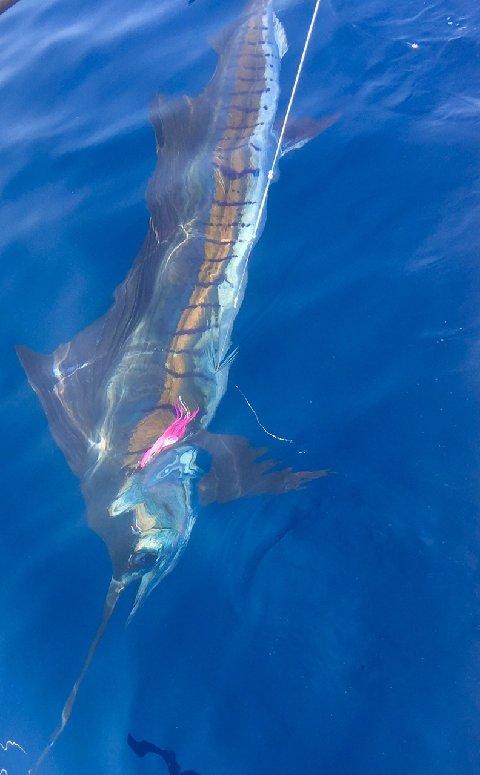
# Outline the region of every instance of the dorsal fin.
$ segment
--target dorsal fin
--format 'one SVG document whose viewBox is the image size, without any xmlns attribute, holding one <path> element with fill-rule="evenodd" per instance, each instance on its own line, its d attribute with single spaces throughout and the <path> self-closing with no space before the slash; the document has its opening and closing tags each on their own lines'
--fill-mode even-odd
<svg viewBox="0 0 480 775">
<path fill-rule="evenodd" d="M 114 303 L 106 313 L 75 336 L 70 342 L 60 345 L 53 353 L 46 355 L 37 353 L 26 347 L 17 347 L 17 354 L 26 372 L 29 382 L 38 395 L 46 414 L 52 434 L 65 455 L 72 470 L 80 477 L 86 470 L 88 453 L 93 444 L 103 441 L 96 438 L 98 420 L 103 410 L 106 385 L 126 341 L 137 324 L 150 297 L 155 269 L 159 259 L 155 237 L 150 228 L 143 248 L 124 282 L 115 289 Z"/>
<path fill-rule="evenodd" d="M 169 248 L 183 239 L 182 225 L 198 213 L 209 193 L 210 180 L 204 179 L 210 168 L 208 163 L 203 164 L 202 145 L 207 159 L 210 150 L 208 142 L 209 93 L 208 88 L 197 98 L 182 97 L 169 101 L 158 97 L 152 110 L 152 122 L 156 132 L 158 161 L 147 191 L 147 200 L 151 215 L 151 223 L 143 248 L 126 278 L 116 290 L 113 304 L 104 315 L 49 355 L 41 355 L 21 346 L 17 351 L 32 386 L 39 396 L 47 416 L 52 433 L 65 455 L 72 470 L 81 477 L 91 459 L 88 453 L 103 450 L 104 439 L 98 437 L 98 424 L 105 411 L 103 403 L 107 395 L 109 381 L 127 342 L 141 320 L 150 301 L 160 266 Z M 197 162 L 192 173 L 192 155 Z"/>
<path fill-rule="evenodd" d="M 87 451 L 89 446 L 89 439 L 85 428 L 89 426 L 87 419 L 82 413 L 83 407 L 80 401 L 77 406 L 70 404 L 63 393 L 64 386 L 59 369 L 62 354 L 67 355 L 68 345 L 63 345 L 50 355 L 44 355 L 33 351 L 26 347 L 17 347 L 17 354 L 24 368 L 31 385 L 39 397 L 47 417 L 52 434 L 65 455 L 72 470 L 78 475 L 82 474 Z"/>
<path fill-rule="evenodd" d="M 87 468 L 87 455 L 93 444 L 102 443 L 101 439 L 96 438 L 98 420 L 104 410 L 103 404 L 107 383 L 129 336 L 136 326 L 151 296 L 154 274 L 159 261 L 158 248 L 153 232 L 150 228 L 143 248 L 125 280 L 115 290 L 114 303 L 106 313 L 77 334 L 70 342 L 60 345 L 53 353 L 46 355 L 37 353 L 26 347 L 17 347 L 17 354 L 26 372 L 29 382 L 38 395 L 47 417 L 52 434 L 65 455 L 72 470 L 80 477 Z"/>
<path fill-rule="evenodd" d="M 209 39 L 209 43 L 212 49 L 220 56 L 224 53 L 224 51 L 228 45 L 232 35 L 235 31 L 236 28 L 233 24 L 228 27 L 222 30 L 213 37 Z"/>
<path fill-rule="evenodd" d="M 150 118 L 155 131 L 158 158 L 156 167 L 147 189 L 147 203 L 151 213 L 157 239 L 161 242 L 172 236 L 186 217 L 187 207 L 190 214 L 198 208 L 206 194 L 207 184 L 203 185 L 201 177 L 203 171 L 208 169 L 207 165 L 197 164 L 195 181 L 187 177 L 187 170 L 191 170 L 191 161 L 194 156 L 201 160 L 201 150 L 203 145 L 208 156 L 208 128 L 211 118 L 209 92 L 208 88 L 195 99 L 188 96 L 182 96 L 172 100 L 158 95 L 152 104 Z"/>
</svg>

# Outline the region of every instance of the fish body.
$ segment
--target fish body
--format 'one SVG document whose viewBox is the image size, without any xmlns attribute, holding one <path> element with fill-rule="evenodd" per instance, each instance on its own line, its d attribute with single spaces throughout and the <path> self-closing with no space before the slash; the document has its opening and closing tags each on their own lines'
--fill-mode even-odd
<svg viewBox="0 0 480 775">
<path fill-rule="evenodd" d="M 81 671 L 64 706 L 59 724 L 31 773 L 36 772 L 68 721 L 77 693 L 120 595 L 131 582 L 139 582 L 131 617 L 145 597 L 174 566 L 192 531 L 199 499 L 205 504 L 266 492 L 282 493 L 300 487 L 308 480 L 324 475 L 325 471 L 301 472 L 278 470 L 242 437 L 211 434 L 207 429 L 224 394 L 233 357 L 230 351 L 233 326 L 244 296 L 250 254 L 263 226 L 267 194 L 281 146 L 274 129 L 278 104 L 280 64 L 287 47 L 285 34 L 269 0 L 251 0 L 236 22 L 217 40 L 218 66 L 210 83 L 197 98 L 156 99 L 152 111 L 157 147 L 157 164 L 146 194 L 150 218 L 145 242 L 130 272 L 115 293 L 114 302 L 108 312 L 50 355 L 40 355 L 22 346 L 17 350 L 31 384 L 41 399 L 52 433 L 80 481 L 90 526 L 105 540 L 112 562 L 112 577 L 105 602 L 104 614 Z M 300 147 L 319 131 L 314 121 L 303 132 L 290 132 L 286 147 Z M 199 466 L 199 450 L 207 451 L 211 461 L 208 472 Z"/>
<path fill-rule="evenodd" d="M 165 170 L 161 159 L 147 192 L 152 214 L 149 250 L 160 248 L 161 260 L 155 262 L 150 300 L 125 345 L 108 381 L 109 401 L 97 432 L 97 445 L 107 439 L 107 448 L 126 455 L 130 463 L 160 432 L 171 418 L 176 403 L 181 400 L 190 408 L 199 408 L 198 425 L 207 427 L 226 389 L 229 363 L 228 356 L 233 324 L 243 299 L 250 253 L 259 232 L 259 218 L 276 144 L 273 128 L 278 104 L 280 56 L 278 25 L 270 0 L 260 0 L 250 5 L 238 24 L 225 35 L 219 48 L 220 59 L 217 71 L 205 93 L 195 100 L 183 100 L 176 106 L 160 104 L 154 117 L 160 154 L 173 155 L 178 138 L 168 128 L 180 118 L 191 128 L 185 145 L 194 151 L 173 185 L 182 185 L 184 202 L 176 230 L 170 239 L 163 241 Z M 196 132 L 200 123 L 201 141 L 195 153 Z"/>
<path fill-rule="evenodd" d="M 229 355 L 233 325 L 243 299 L 247 278 L 248 260 L 263 223 L 265 201 L 277 144 L 274 127 L 278 104 L 280 63 L 286 48 L 285 34 L 269 0 L 252 0 L 236 23 L 215 43 L 220 58 L 214 76 L 201 95 L 168 101 L 158 97 L 151 112 L 157 140 L 158 163 L 146 193 L 151 217 L 145 244 L 124 282 L 117 288 L 113 306 L 105 315 L 49 356 L 38 356 L 23 348 L 19 354 L 46 410 L 52 431 L 75 471 L 81 478 L 90 524 L 105 540 L 111 555 L 114 579 L 124 585 L 140 579 L 136 605 L 173 566 L 190 533 L 195 519 L 193 487 L 199 472 L 196 465 L 197 448 L 188 444 L 188 438 L 208 426 L 225 391 L 231 359 Z M 192 416 L 187 435 L 175 448 L 156 456 L 151 454 L 173 422 L 179 404 Z"/>
<path fill-rule="evenodd" d="M 179 402 L 196 415 L 190 430 L 207 427 L 226 389 L 230 362 L 228 356 L 233 325 L 244 295 L 249 257 L 259 231 L 265 192 L 277 142 L 273 130 L 279 95 L 279 74 L 283 40 L 279 34 L 280 25 L 269 0 L 252 3 L 237 24 L 225 34 L 218 46 L 220 62 L 207 91 L 194 101 L 182 100 L 178 107 L 159 103 L 154 117 L 159 155 L 172 153 L 177 137 L 168 127 L 176 121 L 175 111 L 188 118 L 194 148 L 196 131 L 201 131 L 200 144 L 172 185 L 183 184 L 183 215 L 171 238 L 162 241 L 164 225 L 163 199 L 164 167 L 161 160 L 149 187 L 153 252 L 160 248 L 161 258 L 154 266 L 150 298 L 109 377 L 107 407 L 98 429 L 91 478 L 94 483 L 97 471 L 110 466 L 111 449 L 117 466 L 120 453 L 125 471 L 145 457 L 157 438 L 161 438 Z M 136 606 L 173 566 L 193 527 L 192 489 L 196 473 L 196 450 L 192 447 L 178 447 L 164 477 L 166 457 L 150 463 L 150 470 L 129 474 L 115 503 L 125 510 L 134 510 L 135 542 L 120 577 L 125 582 L 142 575 Z M 108 439 L 104 453 L 102 440 Z"/>
</svg>

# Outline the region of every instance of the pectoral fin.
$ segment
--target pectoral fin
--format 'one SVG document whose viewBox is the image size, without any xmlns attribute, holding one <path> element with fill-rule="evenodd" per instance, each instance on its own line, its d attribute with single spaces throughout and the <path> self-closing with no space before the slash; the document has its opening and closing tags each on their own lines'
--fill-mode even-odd
<svg viewBox="0 0 480 775">
<path fill-rule="evenodd" d="M 291 151 L 299 149 L 338 121 L 340 114 L 336 113 L 317 120 L 306 118 L 289 120 L 283 136 L 282 145 L 282 156 Z"/>
<path fill-rule="evenodd" d="M 198 447 L 208 452 L 211 456 L 211 466 L 209 471 L 200 481 L 198 486 L 201 503 L 207 505 L 213 502 L 225 503 L 243 497 L 249 497 L 269 493 L 279 494 L 299 489 L 309 481 L 326 476 L 328 472 L 324 470 L 312 471 L 295 471 L 291 468 L 278 469 L 278 462 L 265 458 L 267 448 L 253 448 L 245 437 L 210 433 L 203 430 L 191 441 Z"/>
</svg>

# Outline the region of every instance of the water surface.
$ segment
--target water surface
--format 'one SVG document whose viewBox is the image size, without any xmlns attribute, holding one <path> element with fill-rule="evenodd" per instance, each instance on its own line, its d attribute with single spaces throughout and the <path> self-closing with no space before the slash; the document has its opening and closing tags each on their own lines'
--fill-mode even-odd
<svg viewBox="0 0 480 775">
<path fill-rule="evenodd" d="M 252 257 L 249 285 L 233 338 L 240 351 L 213 429 L 245 435 L 296 468 L 331 468 L 333 475 L 300 492 L 213 507 L 201 515 L 180 563 L 124 631 L 130 599 L 122 602 L 81 693 L 69 728 L 44 768 L 45 773 L 161 773 L 161 762 L 154 757 L 137 758 L 126 743 L 128 733 L 174 751 L 183 768 L 205 775 L 446 775 L 479 772 L 478 509 L 478 308 L 480 13 L 473 3 L 324 0 L 294 112 L 317 117 L 339 112 L 342 118 L 319 139 L 282 161 L 280 178 L 270 191 L 267 227 Z M 33 757 L 46 743 L 98 620 L 111 571 L 105 547 L 87 527 L 78 485 L 49 434 L 45 419 L 13 351 L 17 342 L 47 353 L 103 313 L 141 245 L 148 219 L 143 195 L 156 158 L 148 111 L 154 94 L 198 93 L 214 70 L 215 56 L 207 42 L 233 19 L 240 5 L 230 0 L 163 0 L 159 2 L 22 0 L 0 18 L 0 180 L 0 285 L 2 296 L 2 560 L 0 660 L 0 741 L 16 739 Z M 314 4 L 306 2 L 277 4 L 291 43 L 282 74 L 284 109 Z M 296 443 L 276 444 L 264 435 L 233 383 L 248 396 L 266 427 Z M 9 774 L 25 773 L 30 759 L 12 747 L 0 757 Z"/>
</svg>

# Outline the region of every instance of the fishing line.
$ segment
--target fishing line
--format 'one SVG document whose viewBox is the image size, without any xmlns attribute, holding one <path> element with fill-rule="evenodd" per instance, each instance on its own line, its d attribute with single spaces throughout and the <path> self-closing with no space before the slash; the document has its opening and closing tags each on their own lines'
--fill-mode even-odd
<svg viewBox="0 0 480 775">
<path fill-rule="evenodd" d="M 281 154 L 281 149 L 286 129 L 302 72 L 321 3 L 321 0 L 316 0 L 299 63 L 279 135 L 277 144 L 272 164 L 270 169 L 267 174 L 267 181 L 261 201 L 254 231 L 254 239 L 258 231 L 259 225 L 263 215 L 270 186 L 273 180 L 275 167 Z M 235 386 L 238 390 L 253 413 L 260 428 L 268 435 L 277 440 L 288 443 L 293 443 L 293 439 L 288 439 L 276 435 L 267 430 L 260 420 L 256 411 L 243 392 L 236 384 Z M 246 266 L 243 273 L 245 275 Z"/>
<path fill-rule="evenodd" d="M 269 189 L 274 176 L 274 170 L 279 157 L 281 154 L 281 148 L 287 125 L 304 65 L 320 6 L 322 0 L 316 0 L 314 9 L 299 62 L 290 97 L 280 132 L 276 149 L 272 165 L 267 175 L 267 184 L 263 194 L 257 219 L 255 226 L 255 235 L 256 235 L 265 207 Z"/>
<path fill-rule="evenodd" d="M 10 748 L 15 748 L 21 751 L 26 755 L 28 755 L 26 751 L 20 744 L 13 740 L 8 739 L 4 744 L 0 743 L 0 747 L 3 751 L 7 752 Z"/>
<path fill-rule="evenodd" d="M 260 428 L 269 436 L 279 441 L 289 443 L 293 443 L 293 439 L 284 438 L 277 435 L 267 430 L 266 428 L 260 420 L 257 412 L 251 403 L 243 392 L 237 384 L 234 384 L 235 387 L 239 392 L 252 412 Z"/>
<path fill-rule="evenodd" d="M 267 182 L 262 196 L 253 234 L 253 241 L 255 240 L 265 207 L 270 186 L 274 178 L 274 173 L 275 167 L 281 154 L 281 148 L 287 125 L 304 65 L 320 6 L 321 0 L 316 1 L 297 70 L 283 122 L 280 132 L 274 156 L 273 162 L 270 169 L 267 174 Z M 247 262 L 243 270 L 239 285 L 239 289 L 242 287 L 245 274 L 247 270 Z M 239 300 L 240 290 L 239 290 L 234 301 L 234 305 L 237 306 Z"/>
</svg>

